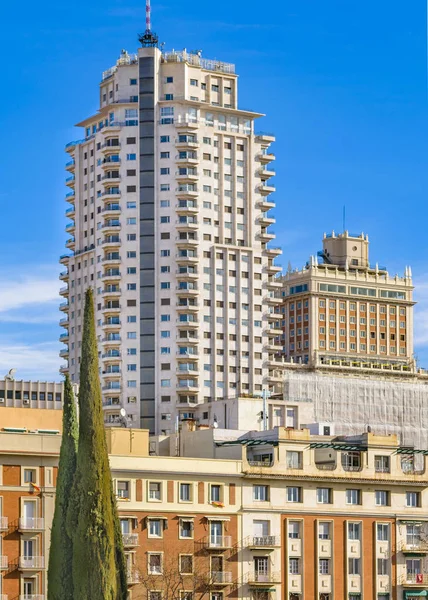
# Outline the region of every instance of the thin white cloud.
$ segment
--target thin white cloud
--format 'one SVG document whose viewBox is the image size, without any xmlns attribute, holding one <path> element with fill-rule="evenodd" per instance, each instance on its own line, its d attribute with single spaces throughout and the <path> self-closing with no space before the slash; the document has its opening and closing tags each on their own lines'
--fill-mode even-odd
<svg viewBox="0 0 428 600">
<path fill-rule="evenodd" d="M 31 345 L 16 343 L 0 339 L 0 378 L 7 374 L 10 369 L 14 368 L 17 370 L 15 376 L 16 380 L 34 380 L 59 381 L 61 378 L 59 372 L 59 368 L 64 361 L 59 356 L 59 343 L 49 342 Z"/>
<path fill-rule="evenodd" d="M 24 307 L 30 305 L 54 302 L 59 302 L 58 292 L 60 287 L 58 279 L 55 277 L 50 278 L 44 277 L 34 277 L 28 276 L 20 279 L 16 278 L 1 278 L 0 299 L 0 313 Z"/>
</svg>

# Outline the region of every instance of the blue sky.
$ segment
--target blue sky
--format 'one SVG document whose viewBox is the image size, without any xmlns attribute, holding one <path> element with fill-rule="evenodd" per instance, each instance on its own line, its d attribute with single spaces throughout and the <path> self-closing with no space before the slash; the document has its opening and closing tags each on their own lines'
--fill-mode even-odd
<svg viewBox="0 0 428 600">
<path fill-rule="evenodd" d="M 259 130 L 276 132 L 276 233 L 284 251 L 281 264 L 299 266 L 320 247 L 322 232 L 342 228 L 342 206 L 346 205 L 348 230 L 369 232 L 372 259 L 401 274 L 406 264 L 412 265 L 418 301 L 415 325 L 418 358 L 428 367 L 428 250 L 427 221 L 428 177 L 427 160 L 428 132 L 425 0 L 367 0 L 274 0 L 265 6 L 246 0 L 188 3 L 171 0 L 153 0 L 153 25 L 167 49 L 203 49 L 203 56 L 236 63 L 240 79 L 240 105 L 269 115 L 260 121 Z M 137 33 L 144 29 L 144 0 L 103 0 L 35 3 L 24 0 L 19 3 L 6 2 L 2 9 L 2 84 L 0 126 L 3 138 L 0 199 L 3 221 L 0 243 L 0 376 L 13 366 L 18 368 L 17 377 L 58 379 L 59 358 L 58 257 L 64 250 L 65 143 L 80 136 L 71 125 L 97 109 L 97 85 L 102 71 L 113 65 L 121 49 L 137 50 Z"/>
</svg>

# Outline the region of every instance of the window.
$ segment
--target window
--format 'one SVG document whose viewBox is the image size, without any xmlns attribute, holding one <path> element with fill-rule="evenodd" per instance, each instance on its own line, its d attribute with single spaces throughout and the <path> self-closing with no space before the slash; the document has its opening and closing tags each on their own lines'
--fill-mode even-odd
<svg viewBox="0 0 428 600">
<path fill-rule="evenodd" d="M 253 500 L 258 501 L 268 501 L 269 499 L 269 486 L 265 485 L 253 485 Z"/>
<path fill-rule="evenodd" d="M 362 468 L 361 461 L 361 453 L 357 451 L 358 452 L 346 452 L 342 453 L 342 465 L 345 471 L 358 471 Z"/>
<path fill-rule="evenodd" d="M 194 79 L 190 79 L 190 85 L 196 87 L 198 86 L 198 80 Z"/>
<path fill-rule="evenodd" d="M 160 501 L 161 499 L 161 483 L 159 482 L 149 482 L 149 500 L 152 501 Z"/>
<path fill-rule="evenodd" d="M 291 539 L 300 539 L 300 522 L 298 521 L 289 521 L 288 526 L 288 537 Z"/>
<path fill-rule="evenodd" d="M 377 455 L 379 456 L 375 456 L 375 472 L 389 473 L 390 471 L 390 458 L 389 456 L 385 456 Z"/>
<path fill-rule="evenodd" d="M 180 538 L 185 538 L 189 539 L 193 538 L 193 534 L 194 526 L 193 520 L 180 519 L 180 524 L 180 533 L 179 531 Z"/>
<path fill-rule="evenodd" d="M 158 553 L 157 554 L 151 553 L 148 557 L 148 570 L 150 574 L 162 574 L 162 554 Z"/>
<path fill-rule="evenodd" d="M 189 502 L 192 500 L 191 493 L 191 484 L 189 483 L 180 483 L 179 486 L 179 495 L 180 501 L 185 502 Z"/>
<path fill-rule="evenodd" d="M 34 469 L 24 469 L 23 476 L 24 484 L 36 483 L 36 470 Z"/>
<path fill-rule="evenodd" d="M 318 503 L 327 504 L 331 504 L 332 502 L 332 489 L 330 488 L 317 488 L 317 501 Z"/>
<path fill-rule="evenodd" d="M 330 539 L 330 523 L 328 522 L 321 522 L 319 523 L 318 534 L 318 538 L 321 539 L 325 540 Z"/>
<path fill-rule="evenodd" d="M 375 493 L 375 504 L 378 506 L 389 506 L 389 492 L 385 490 L 376 490 Z"/>
<path fill-rule="evenodd" d="M 129 499 L 130 497 L 130 485 L 129 481 L 117 481 L 117 497 L 123 499 Z"/>
<path fill-rule="evenodd" d="M 406 492 L 406 506 L 409 507 L 420 507 L 420 492 Z"/>
<path fill-rule="evenodd" d="M 217 484 L 211 484 L 210 487 L 210 501 L 213 502 L 221 502 L 221 486 Z"/>
<path fill-rule="evenodd" d="M 134 153 L 130 153 L 129 155 L 128 153 L 126 159 L 129 160 L 136 160 L 136 154 Z"/>
<path fill-rule="evenodd" d="M 288 469 L 302 469 L 302 452 L 296 451 L 287 451 L 286 454 L 286 465 Z"/>
<path fill-rule="evenodd" d="M 302 502 L 302 488 L 298 487 L 287 487 L 286 491 L 287 497 L 287 502 L 299 503 Z"/>
<path fill-rule="evenodd" d="M 148 533 L 149 537 L 162 537 L 162 524 L 160 519 L 149 519 L 148 526 Z"/>
<path fill-rule="evenodd" d="M 348 574 L 351 575 L 359 575 L 361 574 L 361 570 L 360 559 L 358 558 L 349 558 L 348 561 Z"/>
<path fill-rule="evenodd" d="M 361 490 L 357 489 L 347 489 L 346 492 L 346 503 L 349 504 L 353 505 L 357 505 L 361 504 Z"/>
<path fill-rule="evenodd" d="M 193 572 L 193 556 L 191 555 L 180 555 L 179 559 L 179 563 L 180 567 L 179 566 L 180 573 L 185 574 L 192 574 Z"/>
<path fill-rule="evenodd" d="M 376 532 L 377 540 L 380 541 L 388 541 L 389 539 L 389 525 L 384 523 L 378 523 L 376 527 Z"/>
<path fill-rule="evenodd" d="M 322 558 L 324 559 L 319 559 L 319 574 L 323 574 L 326 575 L 330 573 L 330 561 L 331 560 L 327 559 Z"/>
<path fill-rule="evenodd" d="M 350 522 L 352 523 L 348 523 L 348 539 L 351 540 L 360 540 L 361 530 L 361 524 L 359 523 L 354 523 Z"/>
<path fill-rule="evenodd" d="M 295 575 L 299 574 L 299 558 L 289 558 L 289 574 L 291 574 Z"/>
</svg>

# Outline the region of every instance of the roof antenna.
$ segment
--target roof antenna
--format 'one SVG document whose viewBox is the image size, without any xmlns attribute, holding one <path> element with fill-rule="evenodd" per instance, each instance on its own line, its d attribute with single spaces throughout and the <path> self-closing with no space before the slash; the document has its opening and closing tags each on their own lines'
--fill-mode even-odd
<svg viewBox="0 0 428 600">
<path fill-rule="evenodd" d="M 152 32 L 151 27 L 151 5 L 150 0 L 146 0 L 146 29 L 144 34 L 139 34 L 139 41 L 143 47 L 158 47 L 158 36 Z"/>
</svg>

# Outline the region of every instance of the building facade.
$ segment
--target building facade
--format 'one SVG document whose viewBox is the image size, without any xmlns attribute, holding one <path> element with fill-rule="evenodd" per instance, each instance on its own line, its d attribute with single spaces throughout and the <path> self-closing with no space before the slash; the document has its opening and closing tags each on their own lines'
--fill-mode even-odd
<svg viewBox="0 0 428 600">
<path fill-rule="evenodd" d="M 71 235 L 66 245 L 71 252 L 60 258 L 66 269 L 61 275 L 64 315 L 62 340 L 66 345 L 61 354 L 67 361 L 62 370 L 78 381 L 84 293 L 88 286 L 95 288 L 97 328 L 106 425 L 118 423 L 120 407 L 125 407 L 132 425 L 166 433 L 174 432 L 177 419 L 203 417 L 202 404 L 246 394 L 260 393 L 269 383 L 265 363 L 275 334 L 269 314 L 274 309 L 273 295 L 282 287 L 276 276 L 281 269 L 273 261 L 282 252 L 268 244 L 276 237 L 268 228 L 275 221 L 267 212 L 273 208 L 270 162 L 275 158 L 270 149 L 274 136 L 255 133 L 255 121 L 261 114 L 238 109 L 238 83 L 234 65 L 183 52 L 163 52 L 150 44 L 133 57 L 124 52 L 114 67 L 102 74 L 99 111 L 78 124 L 84 131 L 84 139 L 68 144 L 66 149 L 70 156 L 66 215 L 71 219 L 65 230 Z"/>
<path fill-rule="evenodd" d="M 230 598 L 262 600 L 334 600 L 408 600 L 428 593 L 428 520 L 425 509 L 428 491 L 427 452 L 399 445 L 396 436 L 380 436 L 370 433 L 353 436 L 310 435 L 310 431 L 279 428 L 262 432 L 196 428 L 185 423 L 179 435 L 149 438 L 147 430 L 109 428 L 106 436 L 128 567 L 129 597 L 133 600 L 183 599 L 188 600 L 223 600 Z M 46 600 L 47 568 L 60 443 L 60 434 L 0 431 L 0 600 Z"/>
<path fill-rule="evenodd" d="M 290 270 L 283 276 L 282 304 L 276 308 L 277 318 L 276 326 L 282 325 L 283 335 L 276 340 L 278 352 L 283 354 L 286 359 L 317 366 L 327 365 L 345 367 L 354 365 L 408 371 L 414 371 L 413 338 L 413 290 L 410 266 L 406 268 L 403 277 L 391 276 L 386 268 L 369 262 L 369 241 L 367 235 L 345 233 L 324 235 L 322 251 L 312 257 L 302 270 Z"/>
</svg>

